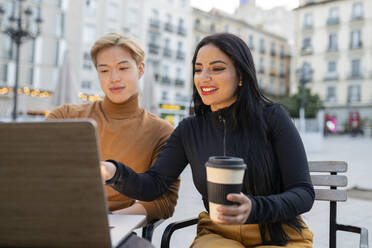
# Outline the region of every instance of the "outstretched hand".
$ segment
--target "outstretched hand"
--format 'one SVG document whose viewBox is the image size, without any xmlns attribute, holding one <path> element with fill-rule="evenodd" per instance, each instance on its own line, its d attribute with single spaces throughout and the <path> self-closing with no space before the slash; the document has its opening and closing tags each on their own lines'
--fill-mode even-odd
<svg viewBox="0 0 372 248">
<path fill-rule="evenodd" d="M 229 205 L 220 206 L 216 209 L 219 213 L 218 219 L 220 224 L 237 225 L 244 224 L 247 220 L 251 212 L 251 209 L 252 205 L 251 201 L 248 197 L 241 193 L 242 194 L 228 194 L 227 196 L 227 200 L 238 203 L 240 205 L 235 205 L 227 206 Z"/>
<path fill-rule="evenodd" d="M 110 179 L 114 176 L 116 171 L 116 167 L 113 163 L 105 161 L 101 161 L 100 164 L 101 175 L 102 177 L 103 182 L 104 182 Z"/>
</svg>

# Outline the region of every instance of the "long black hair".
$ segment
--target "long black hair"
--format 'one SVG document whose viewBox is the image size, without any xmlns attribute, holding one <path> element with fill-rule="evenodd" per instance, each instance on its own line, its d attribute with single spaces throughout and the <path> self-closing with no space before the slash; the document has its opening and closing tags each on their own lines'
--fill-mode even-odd
<svg viewBox="0 0 372 248">
<path fill-rule="evenodd" d="M 230 119 L 231 128 L 238 133 L 239 141 L 237 147 L 241 147 L 237 154 L 243 157 L 248 166 L 244 181 L 248 183 L 247 192 L 258 196 L 262 196 L 281 193 L 283 191 L 280 174 L 275 163 L 274 155 L 270 140 L 270 133 L 264 118 L 264 106 L 274 104 L 271 100 L 265 97 L 259 88 L 256 76 L 256 72 L 253 59 L 250 50 L 244 41 L 240 38 L 232 34 L 226 33 L 219 33 L 204 37 L 197 46 L 192 60 L 193 72 L 195 76 L 195 65 L 197 56 L 201 47 L 211 44 L 218 48 L 232 60 L 238 77 L 242 81 L 242 85 L 238 87 L 237 94 L 237 100 L 231 107 Z M 260 227 L 261 237 L 264 244 L 285 245 L 289 239 L 288 235 L 285 233 L 282 224 L 284 223 L 295 229 L 300 233 L 303 227 L 300 221 L 296 218 L 274 223 L 260 223 Z M 204 104 L 194 84 L 193 89 L 193 96 L 194 108 L 196 116 L 204 116 L 207 112 L 211 111 L 209 106 Z"/>
</svg>

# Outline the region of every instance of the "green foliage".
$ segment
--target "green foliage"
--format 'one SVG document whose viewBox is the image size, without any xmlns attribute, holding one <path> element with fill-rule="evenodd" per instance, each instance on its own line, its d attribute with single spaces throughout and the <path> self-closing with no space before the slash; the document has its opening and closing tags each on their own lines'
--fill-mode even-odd
<svg viewBox="0 0 372 248">
<path fill-rule="evenodd" d="M 305 118 L 315 118 L 318 111 L 322 109 L 324 109 L 323 101 L 320 99 L 319 95 L 311 93 L 310 89 L 306 88 L 305 89 Z M 292 118 L 299 118 L 299 112 L 301 105 L 301 99 L 302 95 L 301 92 L 302 88 L 303 87 L 299 86 L 298 91 L 299 92 L 289 97 L 285 97 L 278 99 L 278 102 L 282 104 L 286 109 L 289 113 Z"/>
</svg>

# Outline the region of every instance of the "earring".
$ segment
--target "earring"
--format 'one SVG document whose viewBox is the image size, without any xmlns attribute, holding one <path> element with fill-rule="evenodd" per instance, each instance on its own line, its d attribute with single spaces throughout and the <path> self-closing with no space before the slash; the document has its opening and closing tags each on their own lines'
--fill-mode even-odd
<svg viewBox="0 0 372 248">
<path fill-rule="evenodd" d="M 242 84 L 242 81 L 240 80 L 238 84 L 238 86 L 240 86 L 241 88 Z"/>
</svg>

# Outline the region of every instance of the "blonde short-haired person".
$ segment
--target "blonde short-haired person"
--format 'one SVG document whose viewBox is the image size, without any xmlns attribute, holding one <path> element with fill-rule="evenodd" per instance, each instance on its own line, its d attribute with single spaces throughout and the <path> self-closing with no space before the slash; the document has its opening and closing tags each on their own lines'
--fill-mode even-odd
<svg viewBox="0 0 372 248">
<path fill-rule="evenodd" d="M 173 130 L 172 126 L 167 122 L 146 111 L 138 105 L 138 90 L 139 80 L 143 76 L 145 67 L 144 62 L 145 53 L 138 41 L 132 37 L 115 33 L 108 33 L 97 40 L 91 49 L 91 57 L 98 74 L 100 85 L 105 95 L 104 100 L 82 104 L 65 104 L 55 109 L 47 118 L 49 120 L 71 118 L 91 118 L 97 122 L 101 156 L 102 159 L 114 159 L 130 165 L 135 172 L 144 172 L 155 162 L 159 154 Z M 178 198 L 179 180 L 177 180 L 162 197 L 150 202 L 137 201 L 122 194 L 108 186 L 105 186 L 109 209 L 115 213 L 130 214 L 146 214 L 148 221 L 171 217 Z"/>
</svg>

